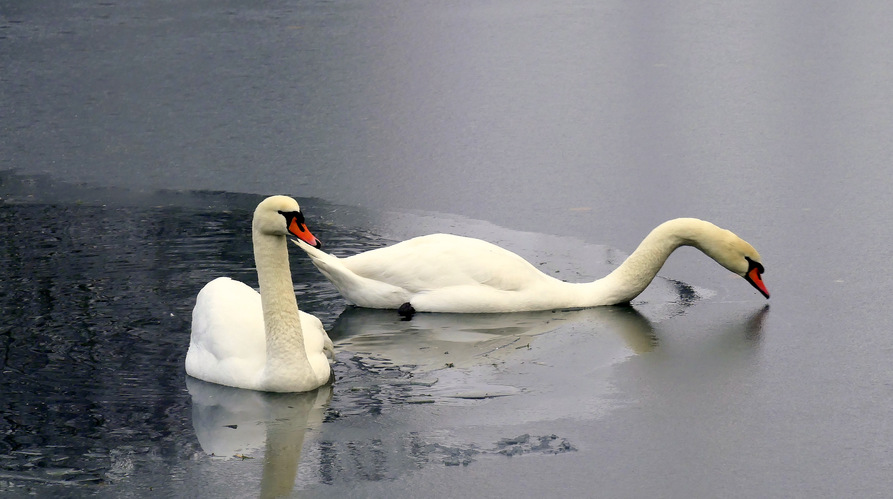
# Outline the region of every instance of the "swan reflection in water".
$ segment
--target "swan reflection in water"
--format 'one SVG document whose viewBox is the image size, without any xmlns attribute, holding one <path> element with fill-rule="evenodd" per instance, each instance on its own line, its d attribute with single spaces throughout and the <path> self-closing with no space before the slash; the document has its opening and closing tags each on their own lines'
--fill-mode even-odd
<svg viewBox="0 0 893 499">
<path fill-rule="evenodd" d="M 654 324 L 634 306 L 606 306 L 583 309 L 503 314 L 464 314 L 418 313 L 409 321 L 404 321 L 392 310 L 381 310 L 350 306 L 343 311 L 328 331 L 337 351 L 374 355 L 399 365 L 414 366 L 419 372 L 442 368 L 447 364 L 454 368 L 493 362 L 502 358 L 519 348 L 529 346 L 536 336 L 563 328 L 581 328 L 607 332 L 603 347 L 608 349 L 620 346 L 622 357 L 650 352 L 659 343 Z M 646 303 L 641 306 L 650 314 L 666 318 L 685 313 L 698 299 L 683 294 L 668 302 Z M 750 314 L 741 322 L 722 327 L 736 336 L 742 332 L 749 340 L 759 339 L 762 322 L 769 309 L 767 305 Z"/>
<path fill-rule="evenodd" d="M 208 454 L 227 457 L 247 454 L 263 448 L 263 472 L 261 482 L 261 497 L 280 497 L 289 495 L 294 487 L 306 432 L 318 429 L 322 423 L 326 409 L 331 399 L 332 390 L 330 384 L 309 392 L 297 393 L 274 393 L 240 389 L 206 382 L 187 376 L 186 385 L 192 399 L 193 426 L 202 449 Z"/>
<path fill-rule="evenodd" d="M 629 306 L 610 306 L 576 310 L 498 314 L 417 314 L 409 321 L 404 321 L 392 310 L 370 309 L 350 306 L 338 317 L 329 332 L 337 350 L 381 356 L 398 365 L 411 365 L 422 371 L 440 368 L 449 363 L 452 368 L 491 362 L 529 344 L 535 336 L 568 326 L 586 324 L 615 333 L 623 339 L 625 347 L 637 354 L 650 351 L 657 342 L 651 322 L 634 308 Z"/>
</svg>

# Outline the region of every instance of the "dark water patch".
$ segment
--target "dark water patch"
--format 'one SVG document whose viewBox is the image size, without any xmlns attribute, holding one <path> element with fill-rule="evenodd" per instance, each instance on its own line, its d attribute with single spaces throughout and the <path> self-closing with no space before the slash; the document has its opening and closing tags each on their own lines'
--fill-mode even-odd
<svg viewBox="0 0 893 499">
<path fill-rule="evenodd" d="M 496 445 L 495 451 L 502 455 L 511 456 L 534 453 L 553 454 L 575 451 L 577 450 L 568 440 L 560 438 L 554 434 L 543 436 L 531 436 L 527 433 L 519 436 L 500 440 Z"/>
<path fill-rule="evenodd" d="M 165 476 L 180 469 L 201 451 L 190 424 L 190 398 L 185 389 L 183 361 L 189 341 L 191 312 L 196 293 L 207 281 L 224 274 L 256 286 L 250 231 L 251 214 L 260 196 L 208 193 L 165 193 L 106 196 L 110 191 L 57 184 L 47 179 L 18 177 L 7 173 L 1 176 L 0 235 L 0 394 L 0 471 L 6 484 L 78 484 L 115 483 L 161 465 Z M 294 255 L 292 267 L 301 307 L 330 324 L 346 304 L 309 262 Z M 340 234 L 335 240 L 363 241 L 362 234 Z M 321 222 L 324 232 L 333 234 L 339 231 Z"/>
<path fill-rule="evenodd" d="M 327 413 L 327 421 L 343 418 L 381 415 L 389 409 L 401 404 L 426 403 L 435 401 L 428 389 L 437 381 L 414 375 L 408 367 L 395 365 L 392 361 L 384 357 L 373 355 L 361 355 L 350 352 L 337 354 L 338 363 L 334 366 L 337 388 L 337 392 Z"/>
<path fill-rule="evenodd" d="M 323 457 L 322 462 L 323 476 L 330 477 L 339 476 L 341 482 L 395 480 L 407 469 L 420 468 L 430 465 L 452 466 L 467 466 L 484 457 L 513 457 L 525 455 L 551 455 L 577 451 L 576 447 L 566 439 L 553 434 L 539 436 L 527 434 L 500 439 L 492 444 L 482 446 L 470 443 L 456 444 L 442 442 L 440 437 L 414 432 L 409 432 L 399 438 L 384 437 L 365 440 L 350 440 L 345 442 L 328 440 L 321 441 L 317 443 Z M 321 483 L 332 484 L 332 479 L 323 479 Z M 402 461 L 399 465 L 393 461 Z"/>
<path fill-rule="evenodd" d="M 0 446 L 3 470 L 17 476 L 41 477 L 47 468 L 72 470 L 71 475 L 87 474 L 93 482 L 115 481 L 123 455 L 128 460 L 159 459 L 172 467 L 197 450 L 184 427 L 189 402 L 183 389 L 182 361 L 189 335 L 189 319 L 194 283 L 215 266 L 192 265 L 178 256 L 191 231 L 182 212 L 166 210 L 151 213 L 138 209 L 110 209 L 96 206 L 0 205 L 0 224 L 4 233 L 0 247 L 0 308 L 4 311 L 0 336 L 0 390 L 3 394 Z"/>
</svg>

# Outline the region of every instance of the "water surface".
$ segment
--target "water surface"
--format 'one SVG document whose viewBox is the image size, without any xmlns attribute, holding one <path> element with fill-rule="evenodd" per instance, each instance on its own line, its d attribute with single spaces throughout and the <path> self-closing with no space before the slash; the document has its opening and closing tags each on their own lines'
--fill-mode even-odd
<svg viewBox="0 0 893 499">
<path fill-rule="evenodd" d="M 127 495 L 256 494 L 286 489 L 307 496 L 353 495 L 391 497 L 551 495 L 558 488 L 572 495 L 693 497 L 888 497 L 893 474 L 889 414 L 893 408 L 889 267 L 893 101 L 890 7 L 886 2 L 683 2 L 659 7 L 641 2 L 374 2 L 190 2 L 0 2 L 0 214 L 2 218 L 0 490 L 4 492 Z M 252 282 L 248 221 L 255 202 L 272 192 L 297 196 L 328 247 L 344 254 L 439 230 L 479 236 L 513 249 L 553 275 L 573 281 L 598 277 L 620 262 L 652 227 L 671 217 L 696 215 L 733 230 L 760 250 L 772 299 L 768 308 L 754 289 L 691 249 L 673 254 L 655 288 L 628 309 L 513 317 L 506 322 L 446 316 L 407 324 L 349 308 L 299 254 L 291 262 L 302 307 L 320 316 L 341 342 L 333 391 L 288 401 L 220 394 L 219 415 L 244 407 L 224 428 L 245 435 L 241 459 L 211 455 L 206 448 L 234 450 L 196 422 L 217 420 L 200 413 L 216 405 L 182 373 L 192 298 L 203 283 L 222 273 Z M 267 448 L 268 433 L 281 435 L 283 420 L 296 422 L 280 441 L 289 448 Z"/>
</svg>

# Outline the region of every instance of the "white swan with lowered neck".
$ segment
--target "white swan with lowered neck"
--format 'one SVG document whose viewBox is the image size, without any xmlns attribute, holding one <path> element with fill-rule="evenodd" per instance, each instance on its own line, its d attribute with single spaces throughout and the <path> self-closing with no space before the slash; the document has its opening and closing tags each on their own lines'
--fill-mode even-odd
<svg viewBox="0 0 893 499">
<path fill-rule="evenodd" d="M 516 254 L 482 240 L 446 234 L 435 234 L 415 238 L 387 247 L 373 250 L 346 258 L 337 258 L 298 240 L 298 245 L 307 252 L 315 266 L 328 278 L 348 301 L 362 307 L 399 309 L 404 316 L 415 312 L 490 313 L 546 310 L 564 308 L 580 308 L 627 303 L 641 293 L 649 284 L 672 252 L 680 246 L 694 246 L 731 271 L 744 277 L 768 299 L 769 293 L 761 278 L 763 270 L 759 254 L 751 245 L 730 231 L 722 229 L 708 222 L 691 218 L 669 220 L 655 228 L 620 266 L 604 278 L 588 283 L 567 283 L 546 275 Z"/>
<path fill-rule="evenodd" d="M 275 392 L 301 392 L 313 390 L 329 382 L 331 375 L 329 357 L 332 352 L 332 344 L 319 319 L 298 309 L 289 267 L 286 234 L 292 234 L 308 245 L 319 246 L 319 242 L 307 229 L 299 205 L 294 199 L 284 196 L 272 196 L 261 202 L 255 210 L 252 227 L 252 239 L 260 293 L 240 282 L 223 276 L 211 281 L 199 292 L 192 316 L 191 339 L 185 362 L 186 374 L 205 381 L 239 388 Z"/>
</svg>

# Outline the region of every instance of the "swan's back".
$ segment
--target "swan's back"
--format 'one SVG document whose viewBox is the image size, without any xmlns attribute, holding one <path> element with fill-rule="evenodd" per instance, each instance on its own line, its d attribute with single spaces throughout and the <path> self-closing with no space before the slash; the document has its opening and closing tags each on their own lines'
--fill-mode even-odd
<svg viewBox="0 0 893 499">
<path fill-rule="evenodd" d="M 500 290 L 517 290 L 530 285 L 531 281 L 552 280 L 518 255 L 491 243 L 478 239 L 448 234 L 433 234 L 415 238 L 387 247 L 369 251 L 343 259 L 344 266 L 359 276 L 378 281 L 396 283 L 408 291 L 416 292 L 453 286 L 478 285 L 482 284 Z"/>
</svg>

